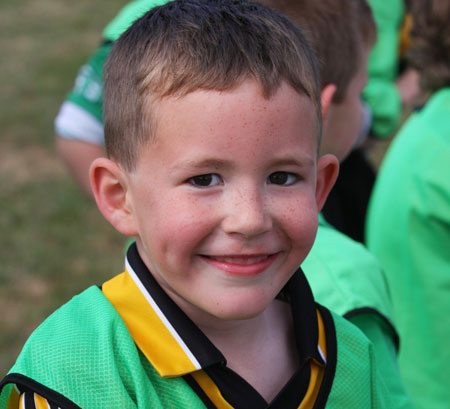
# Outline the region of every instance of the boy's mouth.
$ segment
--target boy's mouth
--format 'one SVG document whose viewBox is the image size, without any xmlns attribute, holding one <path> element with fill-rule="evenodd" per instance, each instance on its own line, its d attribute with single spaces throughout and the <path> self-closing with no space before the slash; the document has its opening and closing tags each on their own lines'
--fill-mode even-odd
<svg viewBox="0 0 450 409">
<path fill-rule="evenodd" d="M 202 255 L 202 258 L 209 264 L 220 270 L 233 275 L 256 275 L 261 273 L 264 271 L 273 263 L 280 253 L 267 254 L 247 255 L 243 255 L 231 256 L 233 255 L 220 256 Z"/>
<path fill-rule="evenodd" d="M 204 256 L 212 260 L 225 263 L 241 265 L 249 265 L 253 264 L 258 263 L 268 258 L 271 255 L 242 255 L 238 256 Z"/>
</svg>

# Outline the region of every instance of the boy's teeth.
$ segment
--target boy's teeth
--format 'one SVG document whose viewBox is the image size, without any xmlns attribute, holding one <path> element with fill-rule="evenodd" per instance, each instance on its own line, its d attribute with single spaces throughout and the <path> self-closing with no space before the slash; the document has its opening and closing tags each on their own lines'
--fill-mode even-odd
<svg viewBox="0 0 450 409">
<path fill-rule="evenodd" d="M 266 256 L 245 257 L 211 257 L 217 261 L 227 263 L 233 264 L 248 265 L 252 264 L 257 263 L 267 258 L 268 256 L 264 255 Z"/>
</svg>

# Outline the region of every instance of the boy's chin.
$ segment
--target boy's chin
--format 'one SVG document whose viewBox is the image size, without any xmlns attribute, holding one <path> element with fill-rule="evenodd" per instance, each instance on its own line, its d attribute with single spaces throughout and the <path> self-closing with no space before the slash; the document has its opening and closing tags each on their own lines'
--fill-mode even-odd
<svg viewBox="0 0 450 409">
<path fill-rule="evenodd" d="M 252 319 L 262 314 L 267 307 L 267 305 L 266 304 L 265 308 L 252 310 L 250 311 L 247 310 L 243 311 L 228 311 L 215 314 L 215 317 L 221 320 L 226 321 L 242 321 Z"/>
<path fill-rule="evenodd" d="M 275 298 L 267 295 L 265 296 L 251 294 L 245 295 L 241 294 L 234 297 L 232 299 L 224 300 L 220 303 L 218 303 L 210 310 L 210 314 L 219 319 L 225 321 L 242 320 L 246 320 L 254 318 L 262 314 Z"/>
</svg>

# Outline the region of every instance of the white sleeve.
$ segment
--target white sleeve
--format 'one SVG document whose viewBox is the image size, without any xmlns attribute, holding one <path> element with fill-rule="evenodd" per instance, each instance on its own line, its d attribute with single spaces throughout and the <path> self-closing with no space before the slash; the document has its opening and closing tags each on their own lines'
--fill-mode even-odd
<svg viewBox="0 0 450 409">
<path fill-rule="evenodd" d="M 54 123 L 56 132 L 59 136 L 67 139 L 71 139 L 83 141 L 99 145 L 104 146 L 104 135 L 103 124 L 96 118 L 87 111 L 70 101 L 66 101 L 62 105 Z"/>
</svg>

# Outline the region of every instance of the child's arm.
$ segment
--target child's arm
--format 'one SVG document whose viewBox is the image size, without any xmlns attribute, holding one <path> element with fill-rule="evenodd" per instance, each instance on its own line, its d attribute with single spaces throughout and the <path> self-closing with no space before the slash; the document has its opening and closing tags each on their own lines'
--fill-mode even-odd
<svg viewBox="0 0 450 409">
<path fill-rule="evenodd" d="M 390 394 L 393 408 L 402 409 L 413 409 L 414 406 L 403 384 L 397 363 L 397 352 L 392 329 L 382 317 L 375 313 L 365 312 L 353 316 L 348 319 L 362 331 L 373 343 L 376 361 L 378 370 Z"/>
<path fill-rule="evenodd" d="M 93 196 L 90 184 L 89 175 L 90 166 L 94 159 L 106 156 L 106 152 L 102 146 L 95 144 L 78 140 L 67 139 L 57 136 L 56 145 L 58 153 L 65 163 L 75 180 L 81 187 L 86 195 L 93 199 Z"/>
</svg>

